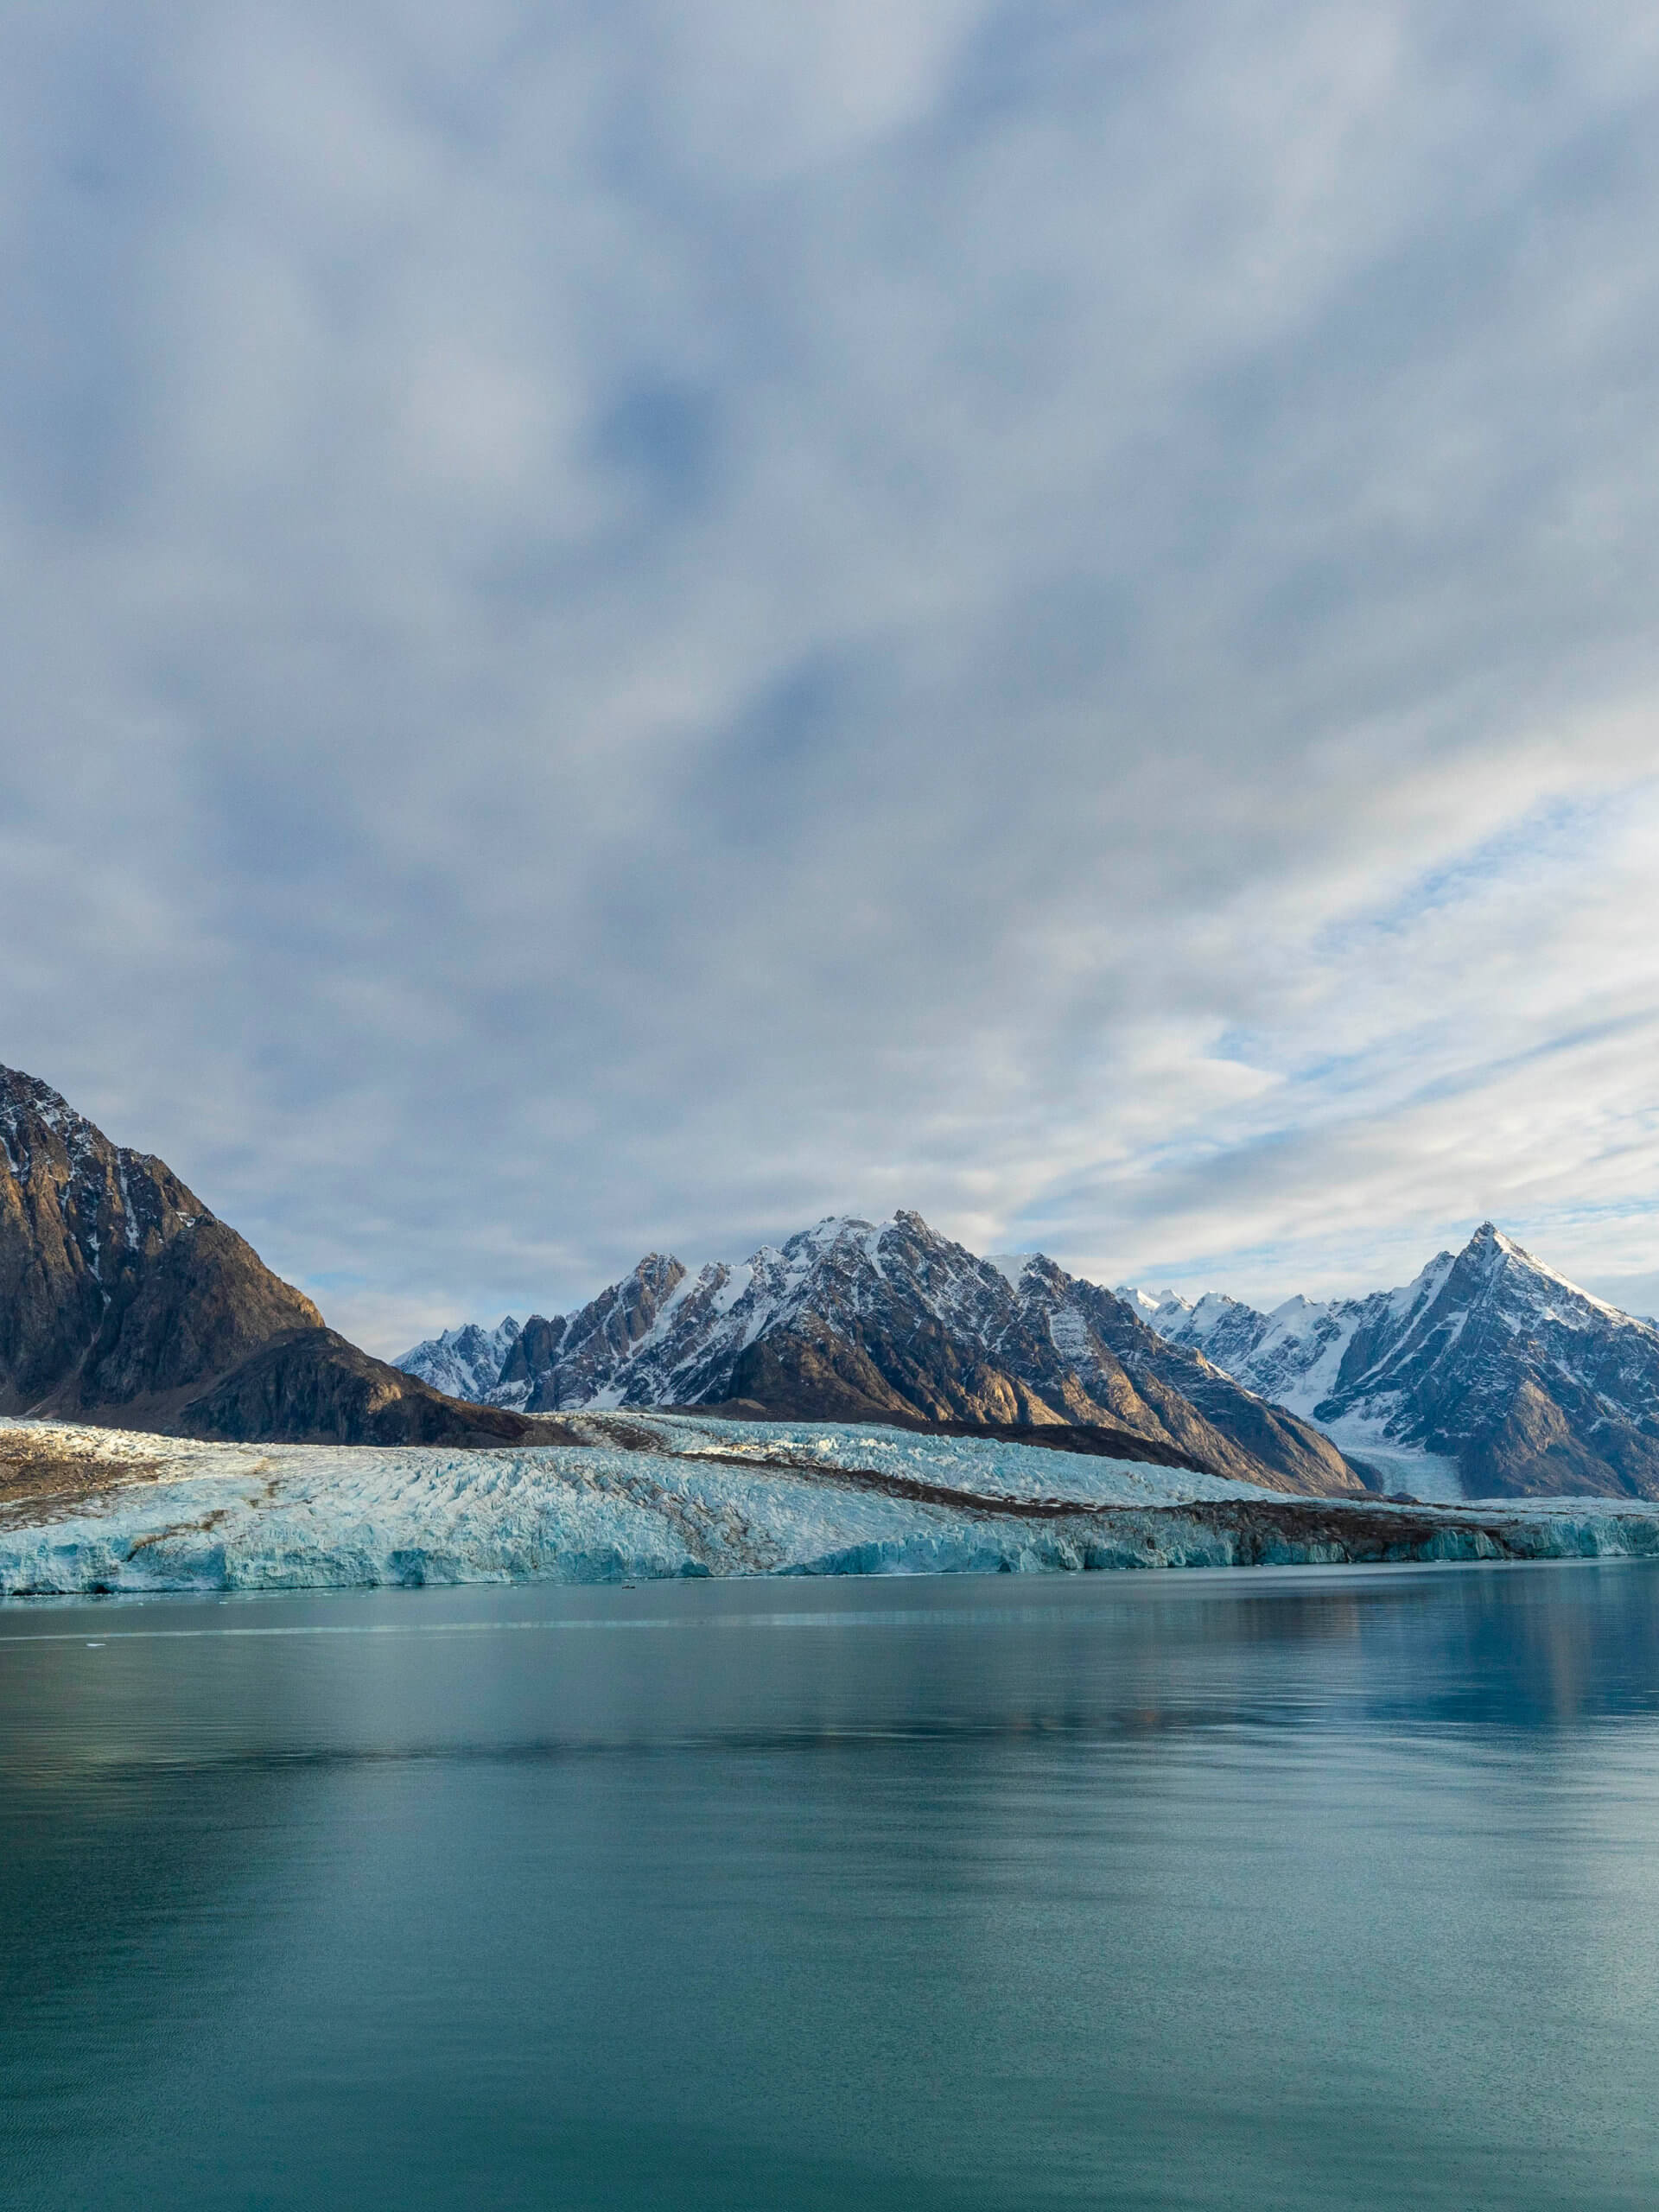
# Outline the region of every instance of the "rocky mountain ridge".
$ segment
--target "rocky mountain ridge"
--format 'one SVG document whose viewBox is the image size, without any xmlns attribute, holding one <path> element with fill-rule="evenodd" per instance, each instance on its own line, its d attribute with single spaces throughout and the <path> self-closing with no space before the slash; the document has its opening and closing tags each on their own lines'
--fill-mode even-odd
<svg viewBox="0 0 1659 2212">
<path fill-rule="evenodd" d="M 322 1324 L 313 1303 L 280 1279 L 157 1158 L 113 1144 L 48 1085 L 18 1071 L 3 1069 L 0 1085 L 0 1410 L 85 1413 L 96 1408 L 169 1409 L 276 1335 Z"/>
<path fill-rule="evenodd" d="M 1336 1495 L 1370 1486 L 1452 1497 L 1595 1494 L 1659 1498 L 1659 1328 L 1585 1294 L 1486 1223 L 1460 1253 L 1440 1253 L 1410 1285 L 1353 1300 L 1289 1300 L 1269 1313 L 1217 1294 L 1197 1301 L 1102 1289 L 1039 1255 L 982 1260 L 905 1212 L 881 1224 L 832 1217 L 743 1263 L 688 1268 L 656 1253 L 574 1314 L 450 1331 L 389 1365 L 348 1344 L 156 1157 L 116 1145 L 37 1077 L 0 1067 L 0 1414 L 43 1414 L 197 1435 L 298 1441 L 488 1444 L 548 1440 L 561 1411 L 681 1405 L 759 1416 L 1072 1433 L 1079 1446 L 1186 1465 L 1281 1491 Z"/>
<path fill-rule="evenodd" d="M 42 1414 L 190 1434 L 270 1440 L 498 1442 L 531 1433 L 524 1418 L 458 1402 L 351 1345 L 327 1328 L 311 1300 L 278 1277 L 156 1157 L 115 1144 L 46 1083 L 20 1071 L 0 1066 L 0 1414 Z"/>
<path fill-rule="evenodd" d="M 1360 1298 L 1317 1301 L 1294 1297 L 1268 1313 L 1216 1293 L 1194 1302 L 1122 1287 L 1119 1294 L 1165 1341 L 1198 1351 L 1253 1389 L 1297 1412 L 1410 1488 L 1413 1470 L 1443 1470 L 1465 1497 L 1578 1494 L 1659 1497 L 1659 1328 L 1605 1303 L 1556 1273 L 1486 1222 L 1459 1253 L 1440 1252 L 1409 1285 Z"/>
<path fill-rule="evenodd" d="M 740 1264 L 714 1262 L 693 1273 L 671 1255 L 652 1254 L 575 1314 L 454 1329 L 406 1352 L 397 1364 L 437 1386 L 524 1413 L 671 1406 L 731 1408 L 775 1418 L 1099 1426 L 1184 1452 L 1195 1465 L 1275 1489 L 1319 1495 L 1361 1491 L 1364 1478 L 1317 1430 L 1238 1385 L 1201 1353 L 1161 1338 L 1111 1293 L 1073 1277 L 1039 1255 L 1013 1265 L 981 1258 L 931 1230 L 918 1214 L 901 1211 L 882 1224 L 832 1217 Z"/>
</svg>

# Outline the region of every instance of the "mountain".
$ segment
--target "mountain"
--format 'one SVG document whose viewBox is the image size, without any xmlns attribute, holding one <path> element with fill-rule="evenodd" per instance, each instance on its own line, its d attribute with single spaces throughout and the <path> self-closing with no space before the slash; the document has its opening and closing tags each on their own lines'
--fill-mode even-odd
<svg viewBox="0 0 1659 2212">
<path fill-rule="evenodd" d="M 238 1440 L 315 1442 L 385 1446 L 414 1444 L 489 1447 L 514 1443 L 574 1440 L 554 1427 L 508 1410 L 460 1402 L 362 1351 L 331 1330 L 321 1326 L 275 1339 L 183 1407 L 175 1425 L 189 1435 Z"/>
<path fill-rule="evenodd" d="M 501 1376 L 509 1355 L 519 1334 L 519 1325 L 509 1315 L 493 1331 L 473 1323 L 447 1331 L 419 1348 L 423 1357 L 417 1372 L 428 1384 L 454 1399 L 485 1402 Z"/>
<path fill-rule="evenodd" d="M 1119 1294 L 1166 1341 L 1200 1353 L 1251 1389 L 1319 1424 L 1348 1450 L 1414 1488 L 1440 1473 L 1463 1496 L 1590 1494 L 1659 1497 L 1659 1326 L 1622 1313 L 1574 1286 L 1486 1222 L 1460 1253 L 1441 1252 L 1404 1288 L 1320 1303 L 1294 1297 L 1268 1313 L 1216 1294 L 1195 1303 L 1124 1289 Z"/>
<path fill-rule="evenodd" d="M 1325 1495 L 1360 1491 L 1363 1478 L 1316 1429 L 1243 1389 L 1197 1350 L 1167 1342 L 1112 1294 L 1037 1256 L 1014 1262 L 984 1260 L 931 1230 L 918 1214 L 902 1211 L 883 1224 L 833 1217 L 739 1265 L 716 1262 L 692 1274 L 677 1258 L 654 1253 L 574 1315 L 453 1330 L 415 1348 L 397 1363 L 408 1372 L 499 1406 L 543 1414 L 581 1408 L 715 1407 L 778 1418 L 1105 1427 L 1179 1452 L 1198 1466 L 1279 1490 Z M 493 1382 L 475 1364 L 493 1339 L 506 1347 Z"/>
<path fill-rule="evenodd" d="M 500 1445 L 548 1437 L 537 1417 L 575 1408 L 720 1407 L 752 1416 L 1062 1428 L 1285 1491 L 1335 1495 L 1373 1485 L 1457 1497 L 1586 1493 L 1659 1497 L 1659 1327 L 1594 1300 L 1486 1223 L 1460 1254 L 1441 1253 L 1404 1288 L 1321 1303 L 1294 1298 L 1268 1313 L 1218 1294 L 1188 1302 L 1090 1285 L 1043 1257 L 982 1260 L 904 1211 L 882 1224 L 832 1217 L 741 1263 L 687 1268 L 656 1253 L 574 1314 L 450 1330 L 389 1365 L 353 1346 L 156 1157 L 116 1145 L 37 1077 L 0 1067 L 0 1414 L 32 1413 L 242 1440 Z"/>
<path fill-rule="evenodd" d="M 115 1145 L 45 1083 L 15 1069 L 0 1069 L 0 1413 L 41 1413 L 126 1426 L 272 1440 L 494 1442 L 530 1433 L 532 1424 L 448 1399 L 425 1383 L 361 1352 L 326 1328 L 313 1302 L 265 1267 L 252 1249 L 155 1156 Z"/>
<path fill-rule="evenodd" d="M 274 1337 L 322 1322 L 311 1301 L 282 1281 L 157 1158 L 115 1145 L 46 1084 L 16 1070 L 0 1069 L 0 1410 L 78 1413 L 120 1408 L 139 1412 L 176 1404 Z"/>
</svg>

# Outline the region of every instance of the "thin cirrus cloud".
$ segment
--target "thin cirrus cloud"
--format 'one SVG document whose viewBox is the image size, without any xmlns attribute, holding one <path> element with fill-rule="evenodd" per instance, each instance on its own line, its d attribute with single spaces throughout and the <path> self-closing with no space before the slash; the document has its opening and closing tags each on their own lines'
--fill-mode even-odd
<svg viewBox="0 0 1659 2212">
<path fill-rule="evenodd" d="M 1611 1295 L 1659 1296 L 1654 1065 L 1659 313 L 1649 244 L 1659 205 L 1659 31 L 1637 6 L 1388 4 L 819 6 L 124 9 L 70 3 L 0 26 L 0 249 L 13 314 L 0 372 L 0 573 L 5 583 L 4 1048 L 129 1140 L 157 1148 L 340 1322 L 382 1350 L 462 1313 L 567 1305 L 652 1248 L 734 1254 L 827 1211 L 913 1205 L 984 1249 L 1040 1243 L 1078 1267 L 1266 1296 L 1395 1280 L 1489 1212 Z"/>
</svg>

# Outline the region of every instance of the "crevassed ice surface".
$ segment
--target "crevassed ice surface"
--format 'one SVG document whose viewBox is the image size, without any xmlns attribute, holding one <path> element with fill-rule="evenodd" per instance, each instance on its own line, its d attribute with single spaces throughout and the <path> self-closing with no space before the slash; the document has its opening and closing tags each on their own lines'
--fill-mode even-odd
<svg viewBox="0 0 1659 2212">
<path fill-rule="evenodd" d="M 495 1452 L 195 1443 L 55 1424 L 33 1425 L 65 1457 L 128 1464 L 132 1475 L 92 1503 L 29 1526 L 0 1528 L 0 1592 L 304 1587 L 443 1581 L 600 1580 L 810 1570 L 925 1572 L 1083 1565 L 1074 1541 L 1039 1523 L 985 1522 L 967 1510 L 972 1496 L 1061 1497 L 1079 1503 L 1163 1504 L 1261 1491 L 1203 1475 L 975 1440 L 931 1439 L 900 1431 L 653 1418 L 636 1424 L 662 1437 L 661 1453 L 599 1444 Z M 839 1469 L 868 1470 L 964 1493 L 964 1508 L 891 1497 L 823 1479 Z"/>
<path fill-rule="evenodd" d="M 1086 1567 L 1225 1564 L 1227 1544 L 1192 1518 L 1154 1510 L 1232 1497 L 1262 1504 L 1268 1493 L 1205 1475 L 994 1441 L 828 1424 L 750 1424 L 657 1414 L 628 1423 L 660 1442 L 660 1451 L 597 1444 L 494 1452 L 194 1443 L 55 1424 L 31 1425 L 72 1469 L 79 1455 L 95 1473 L 96 1494 L 35 1505 L 0 1522 L 0 1594 L 319 1588 L 439 1583 L 645 1580 L 683 1575 L 1075 1571 Z M 1659 1509 L 1624 1501 L 1532 1501 L 1498 1508 L 1519 1521 L 1560 1520 L 1548 1545 L 1568 1553 L 1627 1549 L 1633 1528 L 1648 1544 Z M 986 1513 L 976 1502 L 999 1497 L 1064 1501 L 1078 1512 L 1037 1521 Z M 946 1499 L 915 1499 L 856 1484 L 859 1472 L 947 1491 Z M 1101 1505 L 1128 1509 L 1123 1523 L 1108 1532 L 1085 1516 Z M 1354 1510 L 1322 1499 L 1321 1511 Z"/>
</svg>

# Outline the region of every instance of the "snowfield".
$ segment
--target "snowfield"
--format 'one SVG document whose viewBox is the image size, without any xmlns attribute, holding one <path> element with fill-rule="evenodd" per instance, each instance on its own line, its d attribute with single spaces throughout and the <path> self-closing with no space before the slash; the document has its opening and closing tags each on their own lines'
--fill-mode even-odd
<svg viewBox="0 0 1659 2212">
<path fill-rule="evenodd" d="M 0 1465 L 30 1468 L 27 1496 L 0 1490 L 0 1595 L 543 1582 L 592 1583 L 693 1575 L 1074 1571 L 1118 1567 L 1338 1562 L 1352 1558 L 1573 1557 L 1659 1553 L 1659 1507 L 1604 1500 L 1505 1501 L 1433 1520 L 1431 1510 L 1283 1496 L 1194 1473 L 996 1441 L 822 1424 L 752 1424 L 657 1414 L 588 1417 L 575 1424 L 592 1442 L 495 1452 L 200 1443 L 52 1422 L 0 1421 Z"/>
</svg>

